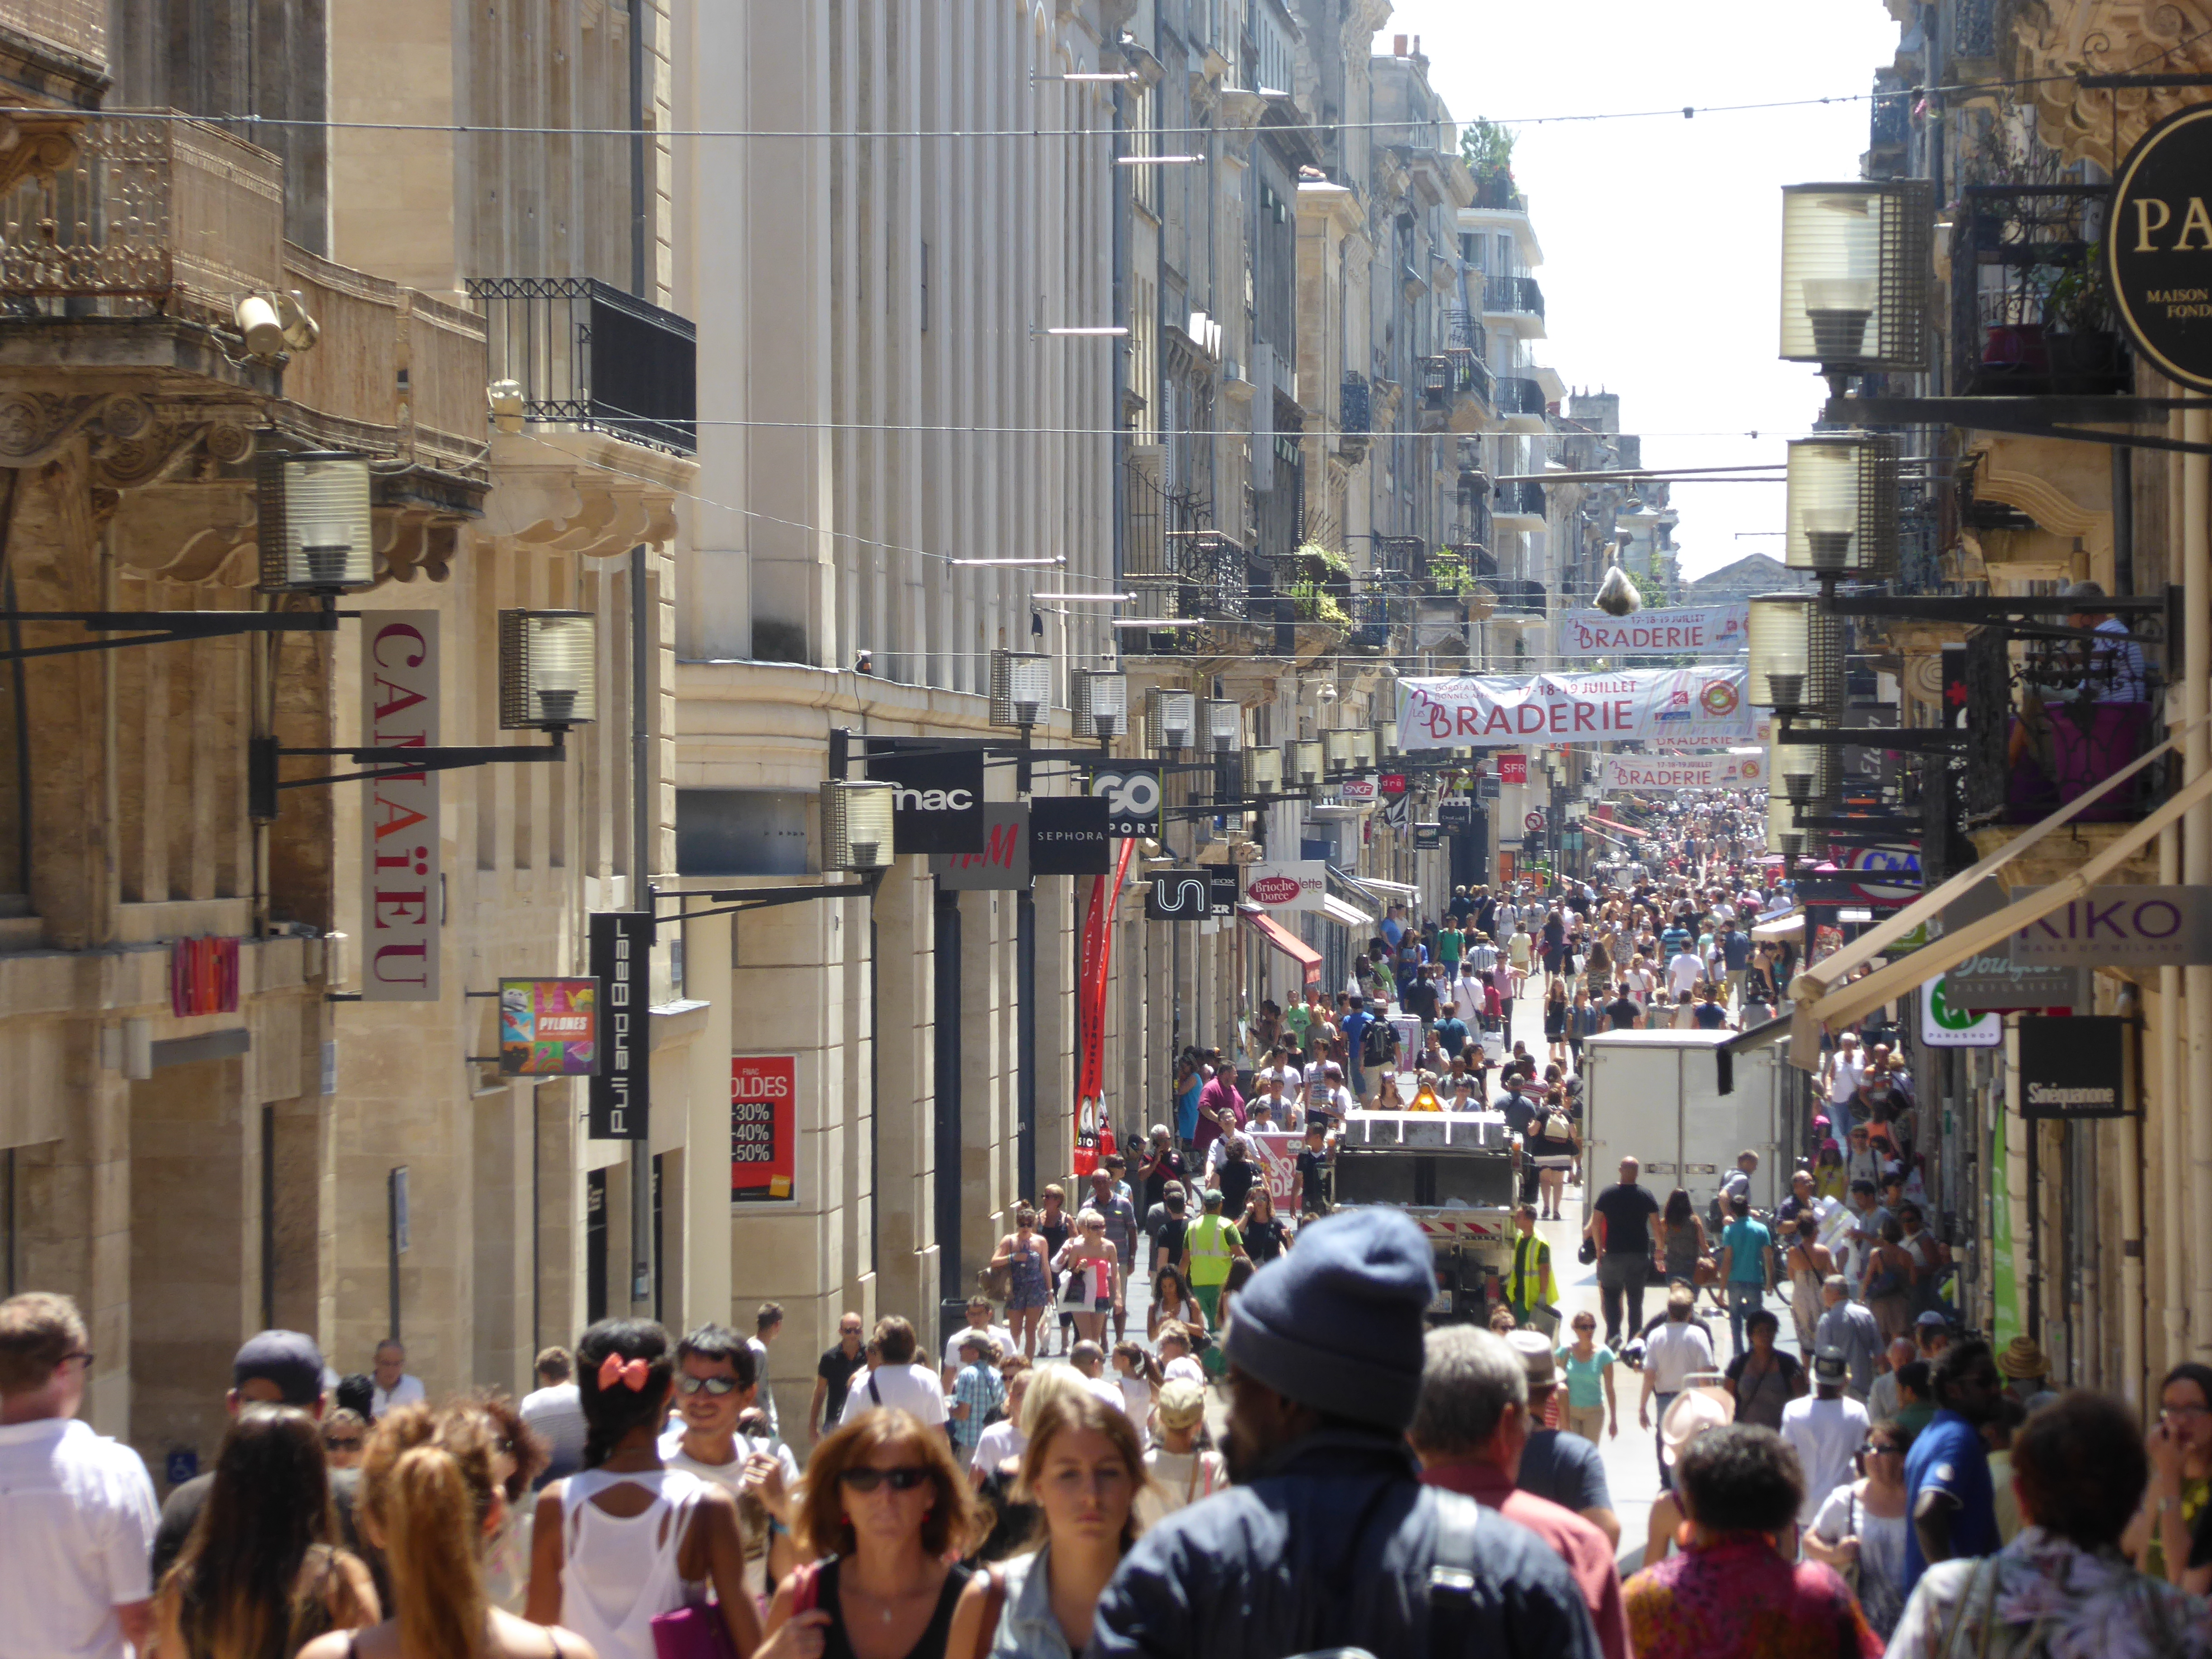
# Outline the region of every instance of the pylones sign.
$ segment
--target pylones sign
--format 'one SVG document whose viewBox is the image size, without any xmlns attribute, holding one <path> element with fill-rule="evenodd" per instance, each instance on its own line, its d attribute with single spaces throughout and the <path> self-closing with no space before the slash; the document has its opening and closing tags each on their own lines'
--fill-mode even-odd
<svg viewBox="0 0 2212 1659">
<path fill-rule="evenodd" d="M 1747 743 L 1753 735 L 1753 712 L 1747 700 L 1748 671 L 1741 666 L 1626 671 L 1601 673 L 1552 674 L 1400 679 L 1397 713 L 1400 743 L 1408 752 L 1462 747 L 1517 747 L 1526 743 L 1643 740 L 1682 744 Z"/>
<path fill-rule="evenodd" d="M 363 1000 L 436 1002 L 440 996 L 441 845 L 438 772 L 428 771 L 373 778 L 368 783 L 363 819 Z M 372 747 L 431 747 L 440 743 L 439 615 L 435 611 L 372 611 L 364 618 L 362 744 Z"/>
<path fill-rule="evenodd" d="M 1640 653 L 1734 652 L 1744 647 L 1747 621 L 1747 604 L 1648 610 L 1618 618 L 1597 610 L 1569 611 L 1560 619 L 1557 647 L 1561 655 L 1588 656 Z"/>
</svg>

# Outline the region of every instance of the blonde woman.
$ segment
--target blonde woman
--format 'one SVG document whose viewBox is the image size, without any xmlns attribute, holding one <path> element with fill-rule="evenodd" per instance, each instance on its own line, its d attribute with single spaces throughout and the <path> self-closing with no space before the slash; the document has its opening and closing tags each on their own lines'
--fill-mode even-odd
<svg viewBox="0 0 2212 1659">
<path fill-rule="evenodd" d="M 526 1621 L 491 1604 L 485 1572 L 486 1551 L 506 1523 L 507 1498 L 499 1475 L 499 1425 L 478 1404 L 459 1403 L 436 1410 L 417 1404 L 388 1413 L 375 1426 L 367 1447 L 360 1498 L 362 1529 L 386 1552 L 398 1616 L 368 1629 L 325 1634 L 301 1649 L 298 1659 L 599 1659 L 592 1645 L 571 1630 Z"/>
<path fill-rule="evenodd" d="M 1126 1414 L 1092 1395 L 1068 1393 L 1032 1408 L 1030 1444 L 1023 1460 L 1019 1491 L 1040 1512 L 1042 1538 L 1034 1552 L 986 1570 L 967 1585 L 956 1612 L 944 1651 L 951 1656 L 988 1655 L 994 1659 L 1073 1659 L 1090 1647 L 1094 1611 L 1106 1585 L 1140 1531 L 1135 1502 L 1148 1483 L 1144 1458 L 1134 1427 Z"/>
</svg>

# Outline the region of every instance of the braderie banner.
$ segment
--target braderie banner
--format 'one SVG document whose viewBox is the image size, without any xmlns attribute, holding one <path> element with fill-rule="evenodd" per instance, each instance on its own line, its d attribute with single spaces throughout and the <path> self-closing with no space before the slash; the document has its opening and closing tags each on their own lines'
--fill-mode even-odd
<svg viewBox="0 0 2212 1659">
<path fill-rule="evenodd" d="M 1517 747 L 1525 744 L 1641 740 L 1687 745 L 1747 743 L 1753 732 L 1753 711 L 1747 701 L 1747 671 L 1740 665 L 1584 673 L 1401 678 L 1396 714 L 1401 747 L 1409 752 L 1462 747 Z"/>
<path fill-rule="evenodd" d="M 1636 653 L 1736 652 L 1745 647 L 1748 605 L 1740 603 L 1717 605 L 1652 609 L 1617 618 L 1596 609 L 1566 611 L 1559 620 L 1556 635 L 1558 651 L 1564 656 L 1593 656 Z"/>
<path fill-rule="evenodd" d="M 1604 757 L 1600 781 L 1604 791 L 1661 791 L 1728 787 L 1765 787 L 1767 782 L 1767 756 L 1763 750 L 1750 752 L 1675 756 L 1610 755 Z"/>
</svg>

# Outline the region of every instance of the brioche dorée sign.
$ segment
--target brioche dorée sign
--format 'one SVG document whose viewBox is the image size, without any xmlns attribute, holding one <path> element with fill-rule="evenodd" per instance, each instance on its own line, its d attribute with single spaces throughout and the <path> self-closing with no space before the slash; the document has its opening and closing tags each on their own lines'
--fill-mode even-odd
<svg viewBox="0 0 2212 1659">
<path fill-rule="evenodd" d="M 1245 897 L 1271 914 L 1321 909 L 1328 869 L 1324 860 L 1264 862 L 1250 866 L 1244 884 Z"/>
<path fill-rule="evenodd" d="M 363 817 L 363 1000 L 435 1001 L 440 994 L 441 851 L 438 772 L 425 771 L 371 779 Z M 370 747 L 432 747 L 440 742 L 438 614 L 435 611 L 373 611 L 364 619 L 362 743 Z"/>
</svg>

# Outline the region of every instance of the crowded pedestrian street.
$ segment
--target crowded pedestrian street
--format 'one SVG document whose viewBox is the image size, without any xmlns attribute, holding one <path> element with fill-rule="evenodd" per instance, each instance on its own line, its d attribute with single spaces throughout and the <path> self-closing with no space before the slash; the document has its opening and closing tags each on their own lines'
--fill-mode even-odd
<svg viewBox="0 0 2212 1659">
<path fill-rule="evenodd" d="M 2212 1659 L 2212 0 L 1589 0 L 1577 9 L 1395 0 L 0 0 L 0 1659 Z"/>
</svg>

